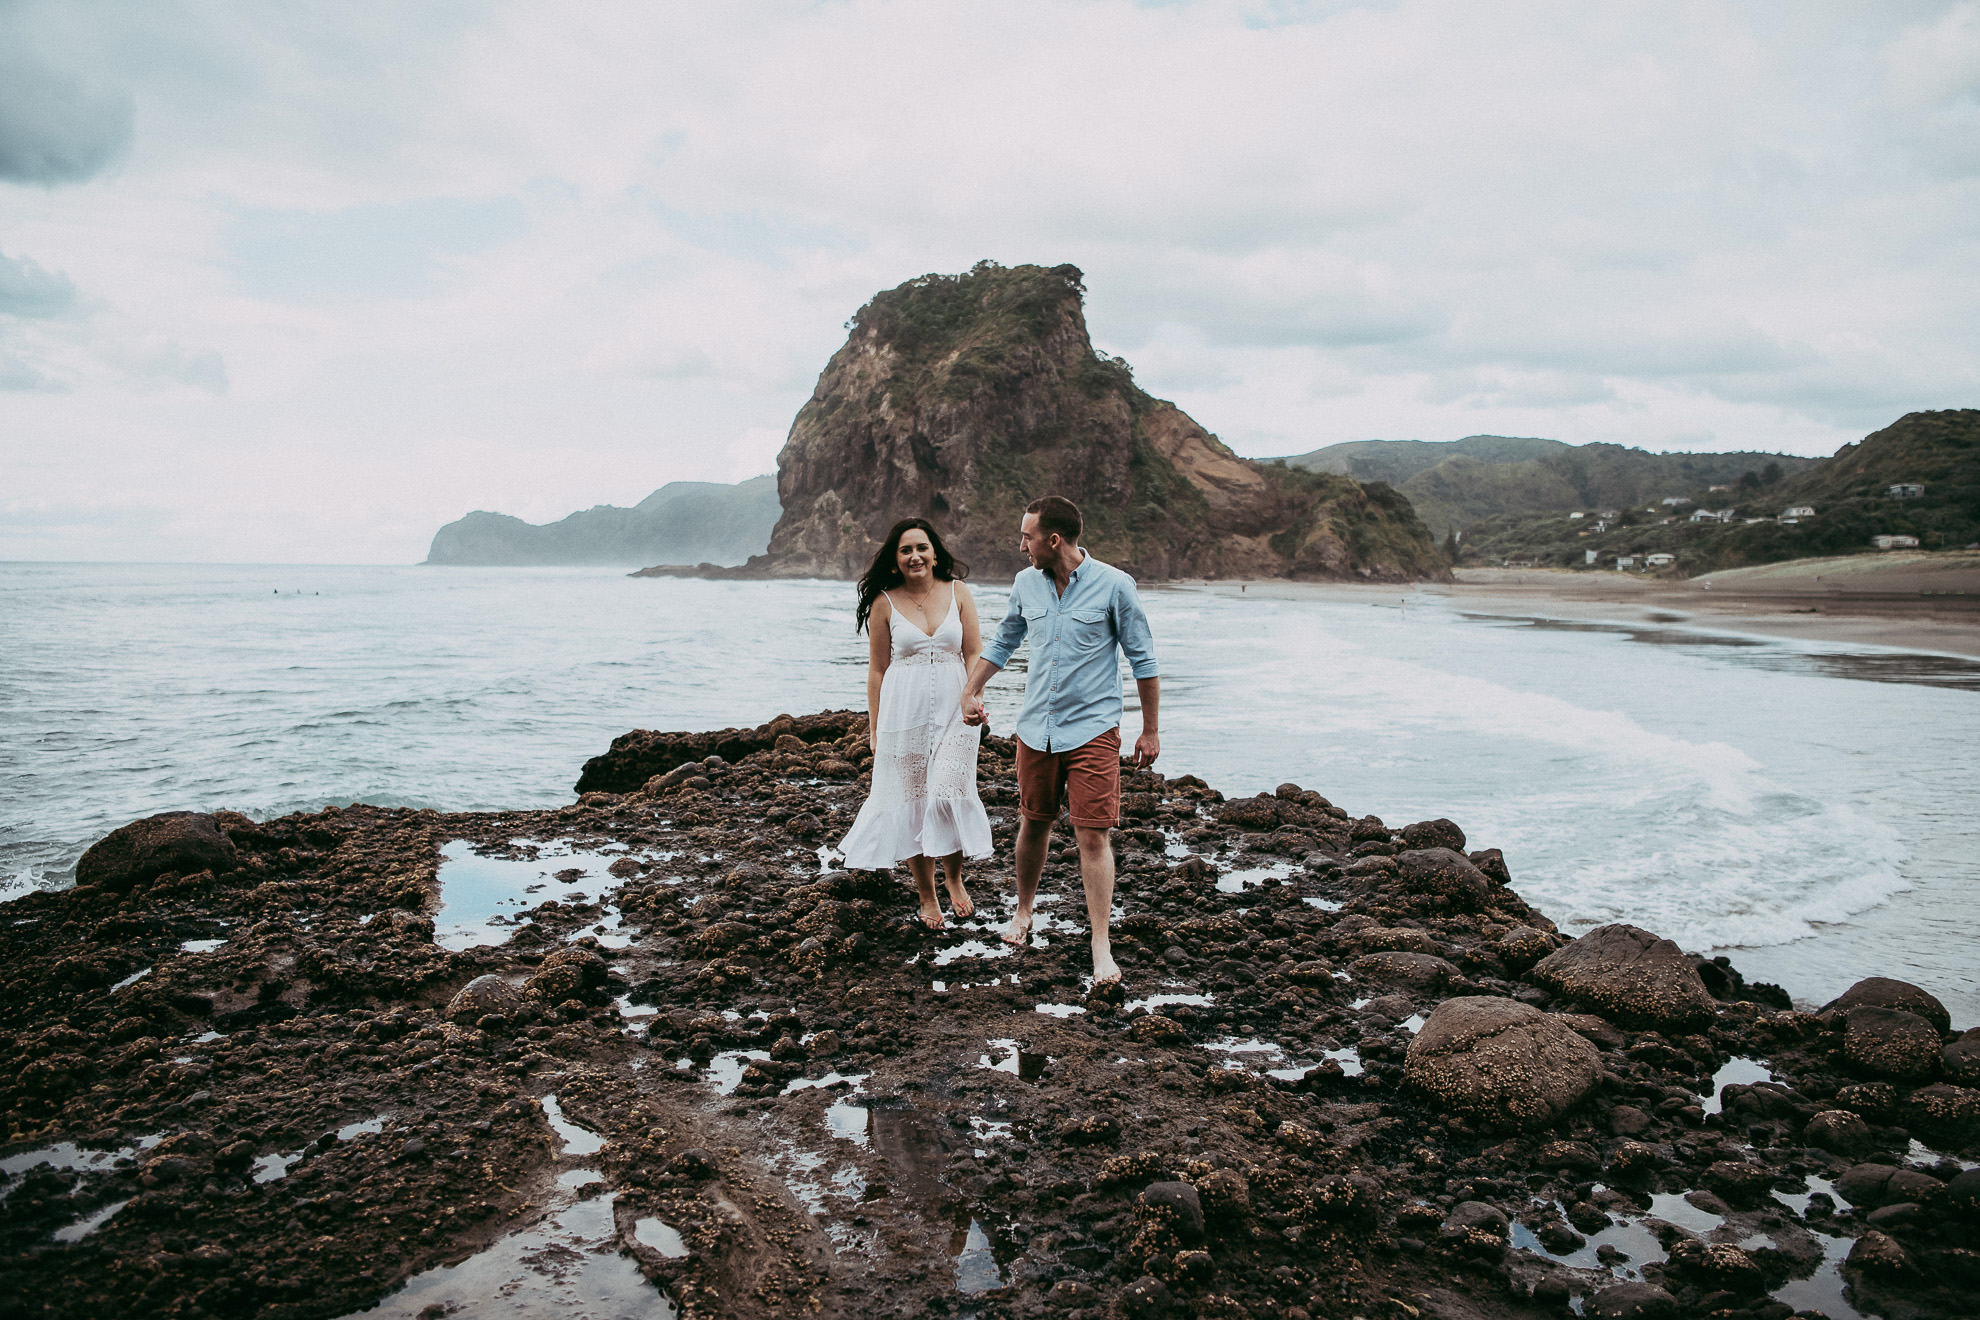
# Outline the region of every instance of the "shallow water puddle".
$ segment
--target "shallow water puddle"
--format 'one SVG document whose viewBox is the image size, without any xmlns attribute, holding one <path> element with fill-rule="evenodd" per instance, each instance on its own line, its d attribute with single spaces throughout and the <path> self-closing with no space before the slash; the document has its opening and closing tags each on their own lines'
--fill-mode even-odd
<svg viewBox="0 0 1980 1320">
<path fill-rule="evenodd" d="M 1734 1057 L 1716 1071 L 1710 1082 L 1710 1093 L 1702 1100 L 1702 1109 L 1708 1114 L 1722 1112 L 1722 1093 L 1725 1086 L 1734 1084 L 1747 1085 L 1774 1080 L 1771 1071 L 1759 1061 L 1745 1057 Z"/>
<path fill-rule="evenodd" d="M 951 1253 L 955 1261 L 956 1283 L 958 1291 L 968 1294 L 981 1294 L 1004 1286 L 1002 1271 L 994 1256 L 989 1237 L 978 1220 L 970 1218 L 966 1229 L 959 1227 L 951 1242 Z"/>
<path fill-rule="evenodd" d="M 1530 1230 L 1515 1221 L 1511 1226 L 1512 1245 L 1574 1268 L 1609 1272 L 1623 1279 L 1638 1280 L 1643 1265 L 1664 1260 L 1665 1253 L 1655 1234 L 1634 1218 L 1620 1220 L 1588 1237 L 1582 1246 L 1567 1255 L 1550 1252 Z M 1613 1264 L 1606 1264 L 1598 1258 L 1598 1253 L 1605 1245 L 1620 1253 Z"/>
<path fill-rule="evenodd" d="M 822 1118 L 826 1127 L 835 1139 L 849 1140 L 859 1147 L 868 1148 L 871 1144 L 872 1110 L 869 1106 L 842 1101 L 828 1106 Z"/>
<path fill-rule="evenodd" d="M 188 953 L 203 954 L 215 951 L 227 943 L 227 939 L 199 939 L 182 941 L 179 947 L 182 952 Z"/>
<path fill-rule="evenodd" d="M 1127 1002 L 1122 1009 L 1123 1014 L 1132 1014 L 1137 1008 L 1152 1011 L 1159 1007 L 1174 1005 L 1187 1005 L 1197 1007 L 1209 1007 L 1214 1001 L 1214 996 L 1206 993 L 1162 993 Z"/>
<path fill-rule="evenodd" d="M 1323 911 L 1339 911 L 1343 906 L 1342 902 L 1321 897 L 1308 895 L 1303 897 L 1302 902 Z"/>
<path fill-rule="evenodd" d="M 414 1320 L 423 1315 L 466 1314 L 481 1320 L 500 1317 L 528 1320 L 554 1315 L 586 1320 L 672 1320 L 677 1311 L 669 1299 L 643 1277 L 633 1259 L 619 1254 L 612 1195 L 599 1195 L 570 1204 L 533 1227 L 500 1240 L 458 1265 L 437 1267 L 415 1276 L 372 1309 L 352 1314 L 381 1320 Z"/>
<path fill-rule="evenodd" d="M 576 907 L 597 903 L 625 883 L 605 869 L 624 854 L 575 850 L 566 840 L 537 844 L 530 840 L 514 840 L 515 847 L 537 847 L 538 855 L 533 861 L 480 856 L 468 840 L 453 840 L 442 847 L 439 873 L 441 908 L 435 919 L 435 943 L 452 951 L 507 942 L 514 926 L 529 921 L 528 912 L 550 898 Z M 601 923 L 606 931 L 596 937 L 608 947 L 624 947 L 631 938 L 622 926 L 617 910 L 608 908 Z"/>
<path fill-rule="evenodd" d="M 162 1140 L 162 1136 L 152 1136 L 144 1139 L 135 1146 L 126 1146 L 111 1150 L 87 1150 L 68 1142 L 55 1143 L 49 1146 L 15 1154 L 0 1160 L 0 1170 L 4 1170 L 9 1180 L 6 1186 L 0 1189 L 0 1200 L 11 1193 L 15 1185 L 13 1178 L 29 1169 L 45 1164 L 62 1171 L 86 1172 L 102 1172 L 114 1168 L 119 1160 L 133 1160 L 138 1152 L 156 1145 Z"/>
<path fill-rule="evenodd" d="M 1050 1062 L 1049 1056 L 1025 1051 L 1019 1043 L 1011 1039 L 994 1039 L 986 1042 L 992 1052 L 1007 1053 L 1007 1057 L 993 1061 L 989 1053 L 980 1054 L 976 1063 L 976 1068 L 1004 1072 L 1026 1081 L 1035 1081 L 1042 1077 Z"/>
<path fill-rule="evenodd" d="M 1854 1244 L 1854 1238 L 1834 1237 L 1815 1231 L 1813 1236 L 1822 1249 L 1823 1261 L 1808 1278 L 1789 1281 L 1771 1294 L 1774 1299 L 1794 1308 L 1797 1312 L 1810 1311 L 1820 1312 L 1832 1320 L 1867 1320 L 1864 1316 L 1845 1299 L 1841 1266 Z"/>
<path fill-rule="evenodd" d="M 713 1057 L 705 1071 L 705 1079 L 714 1087 L 718 1094 L 727 1095 L 732 1094 L 741 1081 L 744 1072 L 752 1062 L 770 1060 L 769 1052 L 760 1050 L 725 1051 Z"/>
<path fill-rule="evenodd" d="M 577 1156 L 596 1154 L 606 1143 L 602 1136 L 578 1125 L 565 1117 L 554 1094 L 547 1094 L 540 1101 L 548 1123 L 564 1142 L 562 1154 Z"/>
<path fill-rule="evenodd" d="M 656 1218 L 648 1217 L 637 1220 L 634 1234 L 635 1240 L 669 1259 L 681 1259 L 690 1253 L 678 1230 Z"/>
<path fill-rule="evenodd" d="M 128 1204 L 128 1199 L 108 1204 L 82 1219 L 55 1231 L 53 1235 L 54 1240 L 66 1244 L 71 1244 L 79 1241 L 93 1233 Z"/>
<path fill-rule="evenodd" d="M 1034 1011 L 1043 1014 L 1063 1019 L 1076 1015 L 1085 1014 L 1087 1010 L 1082 1006 L 1063 1003 L 1041 1003 L 1034 1006 Z"/>
<path fill-rule="evenodd" d="M 112 993 L 128 987 L 149 974 L 153 969 L 149 967 L 145 967 L 117 982 L 109 988 Z"/>
<path fill-rule="evenodd" d="M 788 1082 L 780 1094 L 789 1095 L 807 1089 L 829 1089 L 845 1086 L 850 1088 L 850 1093 L 857 1094 L 864 1082 L 872 1074 L 842 1074 L 834 1070 L 819 1078 L 795 1078 Z"/>
<path fill-rule="evenodd" d="M 1296 872 L 1297 868 L 1288 862 L 1258 867 L 1233 869 L 1220 875 L 1216 882 L 1217 891 L 1228 893 L 1236 893 L 1261 884 L 1268 880 L 1287 880 Z"/>
<path fill-rule="evenodd" d="M 1656 1193 L 1651 1196 L 1651 1206 L 1647 1217 L 1664 1220 L 1701 1237 L 1723 1226 L 1724 1218 L 1718 1214 L 1695 1207 L 1680 1193 Z"/>
<path fill-rule="evenodd" d="M 1015 950 L 1000 940 L 993 946 L 981 940 L 971 939 L 959 944 L 942 949 L 932 957 L 932 966 L 946 966 L 960 958 L 970 957 L 990 959 L 1010 956 Z"/>
</svg>

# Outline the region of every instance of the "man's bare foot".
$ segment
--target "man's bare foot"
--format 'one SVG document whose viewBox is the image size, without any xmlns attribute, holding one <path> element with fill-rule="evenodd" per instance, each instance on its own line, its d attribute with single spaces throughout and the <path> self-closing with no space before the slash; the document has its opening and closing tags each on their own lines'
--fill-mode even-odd
<svg viewBox="0 0 1980 1320">
<path fill-rule="evenodd" d="M 1012 920 L 1006 925 L 1001 934 L 1003 942 L 1013 947 L 1023 947 L 1029 943 L 1033 918 L 1031 913 L 1020 913 L 1014 916 Z"/>
<path fill-rule="evenodd" d="M 965 919 L 975 914 L 975 905 L 968 894 L 963 881 L 959 877 L 955 879 L 945 879 L 945 884 L 953 911 L 958 918 Z"/>
<path fill-rule="evenodd" d="M 1121 982 L 1122 973 L 1111 954 L 1110 948 L 1096 946 L 1093 950 L 1094 968 L 1094 984 L 1095 988 L 1110 982 Z"/>
</svg>

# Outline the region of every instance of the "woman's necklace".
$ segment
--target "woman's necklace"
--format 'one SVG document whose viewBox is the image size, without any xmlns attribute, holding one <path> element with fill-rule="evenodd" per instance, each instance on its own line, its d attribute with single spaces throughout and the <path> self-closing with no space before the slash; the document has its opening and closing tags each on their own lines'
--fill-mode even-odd
<svg viewBox="0 0 1980 1320">
<path fill-rule="evenodd" d="M 935 587 L 932 583 L 927 592 L 918 597 L 906 591 L 904 585 L 903 592 L 924 620 L 928 617 L 928 606 L 931 602 Z"/>
</svg>

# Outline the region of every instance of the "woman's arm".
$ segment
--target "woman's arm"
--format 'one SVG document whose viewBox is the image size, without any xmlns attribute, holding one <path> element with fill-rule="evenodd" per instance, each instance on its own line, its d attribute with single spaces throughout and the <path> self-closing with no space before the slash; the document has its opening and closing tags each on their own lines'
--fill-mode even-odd
<svg viewBox="0 0 1980 1320">
<path fill-rule="evenodd" d="M 972 664 L 982 652 L 982 644 L 979 619 L 972 595 L 965 584 L 957 581 L 954 585 L 963 634 L 962 645 L 962 656 L 966 667 Z"/>
<path fill-rule="evenodd" d="M 869 640 L 869 665 L 867 685 L 867 699 L 868 711 L 867 734 L 869 746 L 877 749 L 875 739 L 877 712 L 882 682 L 891 660 L 891 624 L 892 606 L 888 597 L 883 593 L 874 602 L 868 622 Z"/>
</svg>

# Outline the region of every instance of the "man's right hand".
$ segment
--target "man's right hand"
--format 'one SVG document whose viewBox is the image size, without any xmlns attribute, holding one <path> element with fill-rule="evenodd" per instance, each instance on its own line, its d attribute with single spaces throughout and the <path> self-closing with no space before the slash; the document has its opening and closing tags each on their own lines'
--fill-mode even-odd
<svg viewBox="0 0 1980 1320">
<path fill-rule="evenodd" d="M 983 725 L 987 720 L 984 704 L 980 696 L 966 692 L 961 699 L 961 711 L 964 724 L 971 726 Z"/>
</svg>

